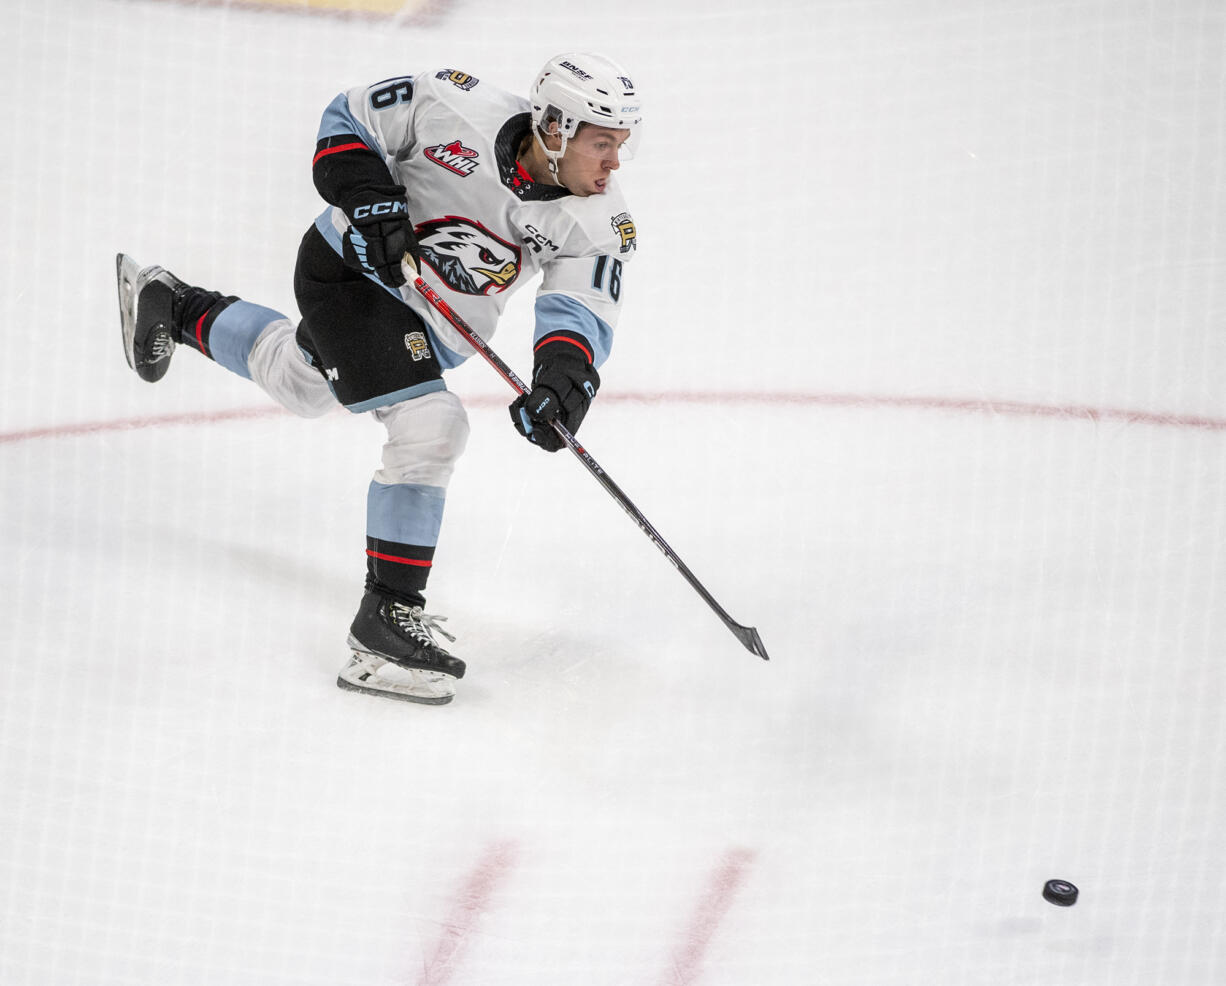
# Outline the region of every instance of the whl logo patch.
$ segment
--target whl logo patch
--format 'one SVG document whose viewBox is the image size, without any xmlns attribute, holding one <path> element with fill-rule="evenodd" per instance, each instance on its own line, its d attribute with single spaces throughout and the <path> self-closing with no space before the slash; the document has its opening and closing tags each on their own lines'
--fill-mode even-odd
<svg viewBox="0 0 1226 986">
<path fill-rule="evenodd" d="M 457 139 L 447 144 L 439 144 L 426 148 L 424 152 L 427 158 L 454 173 L 464 177 L 472 174 L 479 165 L 478 152 L 465 146 Z"/>
</svg>

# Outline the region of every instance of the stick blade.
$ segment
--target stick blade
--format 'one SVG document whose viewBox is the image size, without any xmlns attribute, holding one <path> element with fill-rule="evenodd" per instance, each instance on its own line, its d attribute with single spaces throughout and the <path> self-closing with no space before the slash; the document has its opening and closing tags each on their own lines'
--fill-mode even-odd
<svg viewBox="0 0 1226 986">
<path fill-rule="evenodd" d="M 769 661 L 769 656 L 756 628 L 735 624 L 731 628 L 733 633 L 749 651 L 765 660 Z"/>
</svg>

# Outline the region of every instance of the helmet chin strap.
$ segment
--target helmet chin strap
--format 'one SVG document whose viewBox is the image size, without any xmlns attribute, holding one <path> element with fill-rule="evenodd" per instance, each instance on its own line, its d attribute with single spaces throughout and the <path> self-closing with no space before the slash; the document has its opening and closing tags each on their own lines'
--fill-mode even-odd
<svg viewBox="0 0 1226 986">
<path fill-rule="evenodd" d="M 549 150 L 546 146 L 539 128 L 533 128 L 535 140 L 543 153 L 551 176 L 558 186 L 566 187 L 558 175 L 558 163 L 565 153 L 567 144 L 567 137 L 563 134 L 558 135 L 561 141 L 560 149 L 553 151 Z"/>
</svg>

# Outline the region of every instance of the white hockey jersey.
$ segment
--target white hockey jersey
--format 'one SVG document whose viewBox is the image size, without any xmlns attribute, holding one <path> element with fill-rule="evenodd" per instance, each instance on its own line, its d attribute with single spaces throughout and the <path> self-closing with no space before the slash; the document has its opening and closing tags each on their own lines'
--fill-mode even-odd
<svg viewBox="0 0 1226 986">
<path fill-rule="evenodd" d="M 421 275 L 482 338 L 491 339 L 509 295 L 542 271 L 543 277 L 537 293 L 535 341 L 557 330 L 578 333 L 590 343 L 596 367 L 608 357 L 621 305 L 624 267 L 637 250 L 634 224 L 613 176 L 603 194 L 580 197 L 556 186 L 533 183 L 516 161 L 517 146 L 531 128 L 528 100 L 449 69 L 396 78 L 343 92 L 325 110 L 319 133 L 320 140 L 354 134 L 381 155 L 394 180 L 405 187 L 409 212 L 421 249 Z M 445 368 L 457 365 L 475 352 L 458 333 L 409 283 L 397 292 L 433 331 L 438 359 Z M 330 207 L 316 221 L 317 228 L 339 254 L 349 221 L 340 207 Z"/>
</svg>

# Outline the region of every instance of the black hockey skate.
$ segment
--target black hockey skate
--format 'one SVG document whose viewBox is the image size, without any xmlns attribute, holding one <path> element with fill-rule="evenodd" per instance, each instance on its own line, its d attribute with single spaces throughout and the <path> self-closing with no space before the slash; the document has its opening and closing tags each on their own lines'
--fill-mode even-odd
<svg viewBox="0 0 1226 986">
<path fill-rule="evenodd" d="M 130 256 L 120 253 L 116 259 L 119 305 L 125 355 L 129 366 L 145 381 L 156 382 L 166 374 L 176 343 L 173 315 L 177 298 L 189 287 L 160 266 L 140 267 Z"/>
<path fill-rule="evenodd" d="M 368 589 L 351 626 L 348 643 L 354 653 L 336 681 L 341 688 L 426 704 L 445 704 L 454 698 L 454 681 L 464 676 L 465 664 L 440 646 L 433 635 L 436 631 L 449 640 L 455 639 L 438 624 L 444 618 L 425 614 L 420 606 L 411 606 Z"/>
</svg>

